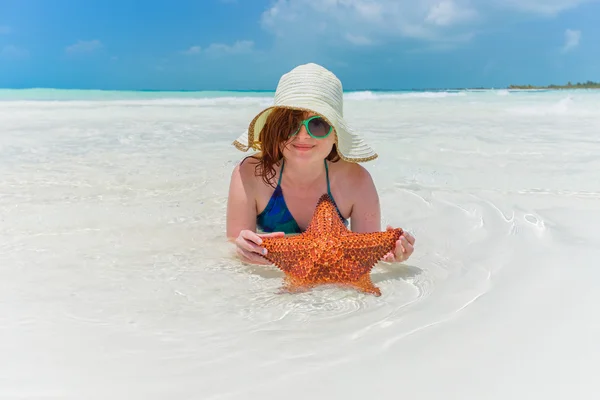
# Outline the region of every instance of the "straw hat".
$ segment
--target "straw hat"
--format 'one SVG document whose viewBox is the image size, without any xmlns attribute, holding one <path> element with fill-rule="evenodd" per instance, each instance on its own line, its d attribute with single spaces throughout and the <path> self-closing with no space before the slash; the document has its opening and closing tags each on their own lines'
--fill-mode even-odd
<svg viewBox="0 0 600 400">
<path fill-rule="evenodd" d="M 343 91 L 341 82 L 333 73 L 321 66 L 313 63 L 298 66 L 282 76 L 279 81 L 276 91 L 273 105 L 261 111 L 251 122 L 247 131 L 236 139 L 233 143 L 235 147 L 244 152 L 251 148 L 260 152 L 259 134 L 265 124 L 267 117 L 274 108 L 283 108 L 310 111 L 323 116 L 334 128 L 337 134 L 336 136 L 337 152 L 342 159 L 351 162 L 363 162 L 375 159 L 378 155 L 369 145 L 365 143 L 362 137 L 353 131 L 343 117 Z"/>
</svg>

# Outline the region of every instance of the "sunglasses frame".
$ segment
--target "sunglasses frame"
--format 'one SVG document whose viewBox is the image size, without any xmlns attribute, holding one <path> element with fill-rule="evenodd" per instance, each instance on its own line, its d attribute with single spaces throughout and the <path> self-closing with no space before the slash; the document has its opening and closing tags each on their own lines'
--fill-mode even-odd
<svg viewBox="0 0 600 400">
<path fill-rule="evenodd" d="M 328 137 L 332 132 L 333 130 L 333 126 L 328 123 L 327 122 L 324 118 L 318 115 L 314 115 L 316 116 L 309 117 L 309 118 L 302 121 L 301 122 L 300 126 L 296 132 L 291 135 L 291 136 L 295 136 L 300 130 L 303 125 L 305 126 L 307 132 L 312 138 L 319 139 L 324 139 Z M 321 119 L 329 125 L 330 127 L 329 131 L 323 136 L 316 136 L 312 134 L 308 125 L 313 119 Z"/>
</svg>

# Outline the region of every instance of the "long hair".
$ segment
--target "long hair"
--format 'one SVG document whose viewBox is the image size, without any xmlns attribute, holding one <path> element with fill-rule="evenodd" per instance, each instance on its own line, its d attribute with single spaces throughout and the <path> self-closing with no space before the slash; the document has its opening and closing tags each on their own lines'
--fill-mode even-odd
<svg viewBox="0 0 600 400">
<path fill-rule="evenodd" d="M 276 174 L 274 166 L 279 164 L 283 157 L 283 150 L 290 136 L 299 126 L 304 117 L 305 112 L 301 110 L 297 110 L 282 108 L 275 108 L 268 117 L 263 128 L 259 134 L 259 140 L 261 143 L 261 152 L 260 156 L 252 156 L 258 160 L 258 162 L 255 167 L 256 176 L 261 176 L 263 181 L 268 185 L 275 187 L 273 179 Z M 337 152 L 335 143 L 326 159 L 332 162 L 337 162 L 340 158 Z"/>
</svg>

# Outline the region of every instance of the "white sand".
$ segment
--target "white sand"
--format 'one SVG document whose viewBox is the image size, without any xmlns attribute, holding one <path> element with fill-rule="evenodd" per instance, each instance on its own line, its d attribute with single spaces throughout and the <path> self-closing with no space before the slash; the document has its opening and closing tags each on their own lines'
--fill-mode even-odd
<svg viewBox="0 0 600 400">
<path fill-rule="evenodd" d="M 269 99 L 191 99 L 59 102 L 0 101 L 0 399 L 308 399 L 545 399 L 590 399 L 598 396 L 597 369 L 600 358 L 600 290 L 600 92 L 507 93 L 502 92 L 387 95 L 349 94 L 345 113 L 380 152 L 380 159 L 368 165 L 379 189 L 385 222 L 410 230 L 417 238 L 416 252 L 405 266 L 377 265 L 372 277 L 384 294 L 378 298 L 348 290 L 326 288 L 299 295 L 278 295 L 282 274 L 273 267 L 247 267 L 232 259 L 223 237 L 227 188 L 231 168 L 242 155 L 229 144 Z"/>
</svg>

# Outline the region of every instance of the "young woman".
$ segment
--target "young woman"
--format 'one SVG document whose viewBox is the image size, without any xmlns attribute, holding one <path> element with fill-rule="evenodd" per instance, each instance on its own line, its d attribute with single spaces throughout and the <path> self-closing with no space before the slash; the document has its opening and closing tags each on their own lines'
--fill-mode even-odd
<svg viewBox="0 0 600 400">
<path fill-rule="evenodd" d="M 372 232 L 381 230 L 379 197 L 370 174 L 359 163 L 374 159 L 378 156 L 359 136 L 349 128 L 343 117 L 343 92 L 341 83 L 333 73 L 316 64 L 305 64 L 297 67 L 282 76 L 276 89 L 274 105 L 260 112 L 251 122 L 248 130 L 235 141 L 234 145 L 243 152 L 253 148 L 257 153 L 245 159 L 234 168 L 231 178 L 227 208 L 227 235 L 236 245 L 238 255 L 246 262 L 256 264 L 270 264 L 258 254 L 267 251 L 260 247 L 262 237 L 300 233 L 306 229 L 315 210 L 317 200 L 325 193 L 329 193 L 337 207 L 340 218 L 353 232 Z M 402 263 L 412 255 L 415 238 L 406 232 L 396 244 L 395 250 L 386 256 L 385 261 Z"/>
</svg>

